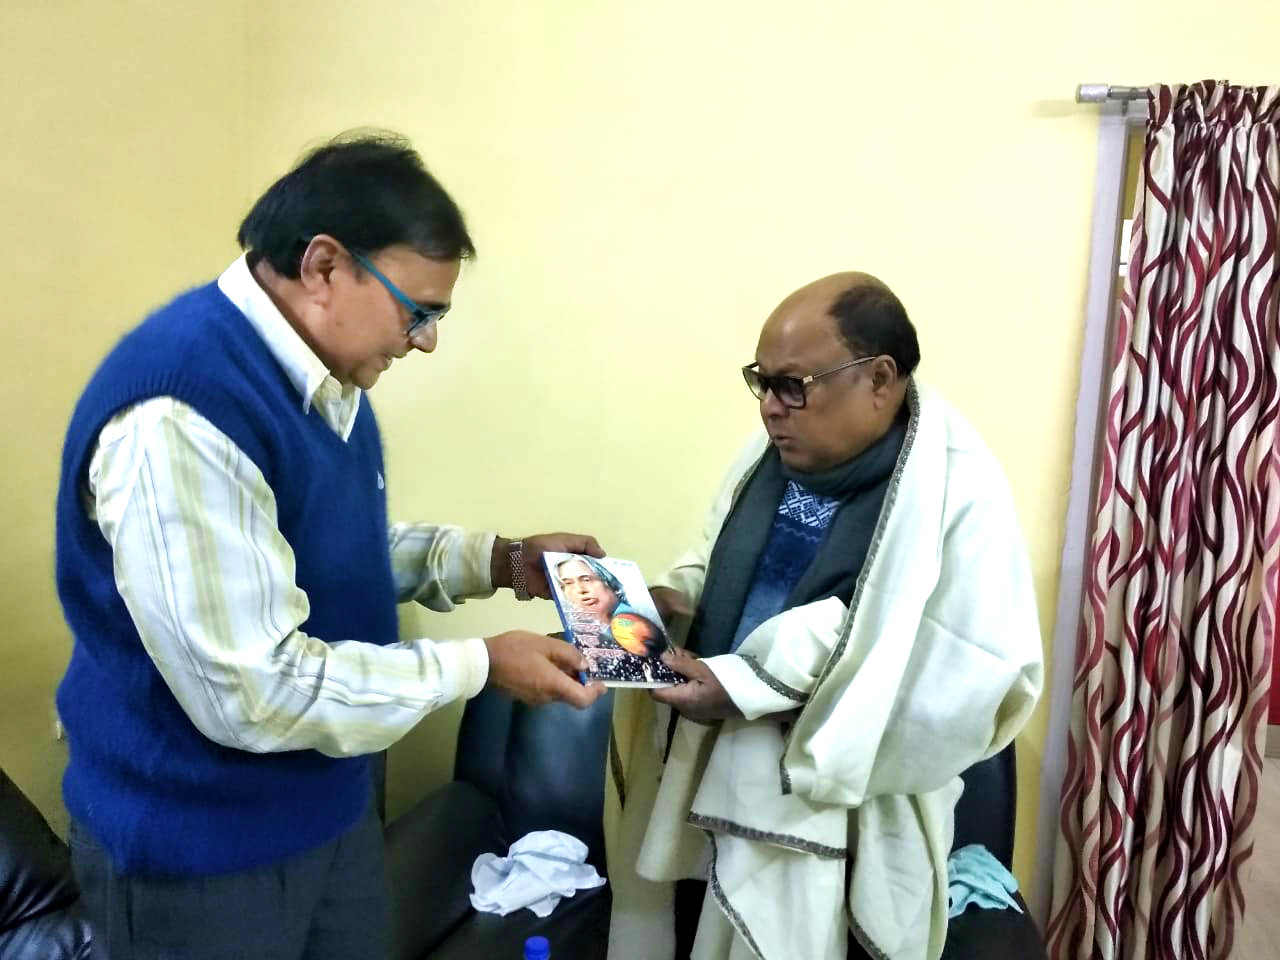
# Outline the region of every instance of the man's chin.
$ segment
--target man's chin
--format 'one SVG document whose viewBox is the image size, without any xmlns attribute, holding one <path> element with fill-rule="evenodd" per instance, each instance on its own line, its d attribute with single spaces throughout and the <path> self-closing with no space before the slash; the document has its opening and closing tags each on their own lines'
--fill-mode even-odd
<svg viewBox="0 0 1280 960">
<path fill-rule="evenodd" d="M 811 472 L 814 468 L 812 460 L 802 451 L 797 450 L 793 447 L 776 446 L 782 464 L 791 469 L 802 472 Z"/>
<path fill-rule="evenodd" d="M 377 383 L 381 375 L 381 371 L 369 370 L 360 370 L 353 373 L 351 377 L 351 382 L 362 390 L 368 391 Z"/>
</svg>

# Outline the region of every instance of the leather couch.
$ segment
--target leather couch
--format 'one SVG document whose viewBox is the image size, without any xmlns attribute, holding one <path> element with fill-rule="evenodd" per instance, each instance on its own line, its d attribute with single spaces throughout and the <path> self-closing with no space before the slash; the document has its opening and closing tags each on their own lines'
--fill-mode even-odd
<svg viewBox="0 0 1280 960">
<path fill-rule="evenodd" d="M 54 833 L 36 808 L 7 775 L 0 771 L 0 957 L 4 960 L 86 960 L 90 955 L 90 930 L 79 909 L 79 895 L 72 876 L 68 848 Z"/>
<path fill-rule="evenodd" d="M 609 885 L 562 900 L 550 917 L 540 920 L 524 909 L 504 917 L 475 913 L 469 903 L 471 865 L 481 852 L 505 853 L 510 844 L 531 830 L 561 829 L 588 844 L 588 860 L 607 877 L 601 822 L 612 693 L 584 712 L 560 705 L 529 708 L 487 691 L 467 704 L 459 732 L 454 781 L 433 793 L 389 826 L 386 833 L 395 922 L 395 960 L 520 960 L 524 938 L 538 934 L 549 938 L 553 957 L 605 960 L 611 898 Z M 1015 755 L 1012 747 L 965 772 L 966 789 L 956 809 L 956 847 L 979 842 L 1011 868 L 1016 806 Z M 969 909 L 951 921 L 943 960 L 1043 960 L 1046 956 L 1040 933 L 1025 911 Z"/>
</svg>

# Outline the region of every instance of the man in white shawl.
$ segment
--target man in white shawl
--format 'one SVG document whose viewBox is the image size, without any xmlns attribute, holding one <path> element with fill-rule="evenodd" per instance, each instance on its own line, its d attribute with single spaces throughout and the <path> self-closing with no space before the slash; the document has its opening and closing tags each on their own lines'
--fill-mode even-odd
<svg viewBox="0 0 1280 960">
<path fill-rule="evenodd" d="M 688 683 L 654 692 L 618 691 L 607 781 L 606 824 L 613 895 L 610 960 L 747 960 L 937 959 L 947 930 L 947 871 L 961 771 L 1008 746 L 1026 720 L 1042 688 L 1042 651 L 1029 566 L 1004 473 L 972 428 L 938 396 L 911 378 L 920 357 L 916 333 L 895 294 L 872 276 L 848 273 L 824 278 L 792 294 L 770 315 L 744 378 L 759 401 L 763 428 L 730 469 L 699 542 L 654 584 L 654 598 L 687 647 L 666 656 Z"/>
</svg>

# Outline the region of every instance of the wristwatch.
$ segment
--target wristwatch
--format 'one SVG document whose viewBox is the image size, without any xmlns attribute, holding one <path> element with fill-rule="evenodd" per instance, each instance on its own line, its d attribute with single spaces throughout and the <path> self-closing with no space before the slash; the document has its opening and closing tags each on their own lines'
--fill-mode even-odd
<svg viewBox="0 0 1280 960">
<path fill-rule="evenodd" d="M 512 589 L 516 599 L 520 601 L 528 601 L 532 599 L 532 595 L 528 591 L 523 554 L 523 540 L 513 540 L 508 543 L 508 557 L 510 569 Z"/>
</svg>

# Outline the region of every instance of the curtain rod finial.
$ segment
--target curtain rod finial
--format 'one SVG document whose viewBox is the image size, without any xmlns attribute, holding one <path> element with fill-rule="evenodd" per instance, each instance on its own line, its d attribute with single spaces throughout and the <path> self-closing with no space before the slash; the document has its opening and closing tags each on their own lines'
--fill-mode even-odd
<svg viewBox="0 0 1280 960">
<path fill-rule="evenodd" d="M 1135 101 L 1145 99 L 1148 95 L 1148 87 L 1119 86 L 1106 84 L 1079 84 L 1076 91 L 1076 101 L 1082 103 L 1102 103 L 1113 100 L 1122 101 Z"/>
</svg>

